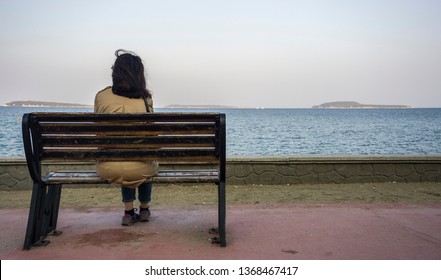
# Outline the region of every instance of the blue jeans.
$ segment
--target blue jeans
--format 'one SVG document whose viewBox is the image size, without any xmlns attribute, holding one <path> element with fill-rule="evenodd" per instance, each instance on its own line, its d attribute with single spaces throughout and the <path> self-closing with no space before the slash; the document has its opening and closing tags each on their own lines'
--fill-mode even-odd
<svg viewBox="0 0 441 280">
<path fill-rule="evenodd" d="M 138 200 L 141 202 L 149 203 L 151 200 L 152 187 L 152 183 L 142 183 L 138 188 Z M 122 197 L 122 201 L 123 203 L 132 202 L 136 199 L 136 189 L 132 188 L 121 187 Z"/>
</svg>

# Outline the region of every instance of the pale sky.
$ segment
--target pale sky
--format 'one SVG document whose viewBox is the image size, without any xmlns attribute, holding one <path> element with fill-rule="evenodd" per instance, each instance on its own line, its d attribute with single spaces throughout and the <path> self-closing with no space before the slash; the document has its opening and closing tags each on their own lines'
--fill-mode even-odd
<svg viewBox="0 0 441 280">
<path fill-rule="evenodd" d="M 97 91 L 111 84 L 111 67 L 116 49 L 123 48 L 136 52 L 144 60 L 149 87 L 153 92 L 156 107 L 174 104 L 210 104 L 251 107 L 307 108 L 330 101 L 355 101 L 366 104 L 399 104 L 417 107 L 441 107 L 441 0 L 337 0 L 285 1 L 279 0 L 257 1 L 234 0 L 210 1 L 183 0 L 129 1 L 48 1 L 0 0 L 0 104 L 18 100 L 34 100 L 92 104 Z"/>
</svg>

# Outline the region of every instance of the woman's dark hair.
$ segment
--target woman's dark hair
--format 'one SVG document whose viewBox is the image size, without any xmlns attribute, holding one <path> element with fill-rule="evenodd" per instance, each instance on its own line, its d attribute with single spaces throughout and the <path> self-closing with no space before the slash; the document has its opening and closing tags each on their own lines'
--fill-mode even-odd
<svg viewBox="0 0 441 280">
<path fill-rule="evenodd" d="M 147 88 L 146 81 L 144 73 L 144 67 L 141 58 L 135 54 L 122 49 L 115 50 L 115 56 L 117 57 L 113 66 L 112 77 L 113 84 L 112 87 L 113 92 L 118 95 L 130 98 L 147 98 L 151 97 L 151 93 Z"/>
</svg>

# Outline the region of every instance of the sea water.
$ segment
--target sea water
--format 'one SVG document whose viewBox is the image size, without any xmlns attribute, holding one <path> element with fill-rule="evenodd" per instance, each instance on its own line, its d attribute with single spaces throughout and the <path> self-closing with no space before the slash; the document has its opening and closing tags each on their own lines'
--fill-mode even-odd
<svg viewBox="0 0 441 280">
<path fill-rule="evenodd" d="M 241 109 L 237 108 L 219 109 L 182 109 L 158 108 L 155 112 L 221 112 L 226 114 L 227 122 L 227 156 L 285 156 L 308 155 L 405 155 L 441 154 L 441 108 L 385 109 Z M 24 156 L 21 129 L 21 119 L 24 113 L 31 112 L 92 112 L 92 108 L 59 108 L 37 107 L 0 107 L 0 156 Z"/>
</svg>

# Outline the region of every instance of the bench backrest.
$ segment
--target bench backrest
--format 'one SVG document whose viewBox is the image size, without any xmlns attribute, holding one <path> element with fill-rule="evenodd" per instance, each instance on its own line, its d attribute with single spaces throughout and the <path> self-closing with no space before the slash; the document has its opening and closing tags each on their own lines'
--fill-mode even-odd
<svg viewBox="0 0 441 280">
<path fill-rule="evenodd" d="M 24 147 L 27 161 L 30 172 L 39 177 L 41 168 L 39 163 L 46 160 L 78 161 L 93 160 L 114 161 L 137 160 L 157 160 L 163 162 L 202 164 L 217 164 L 221 166 L 225 166 L 226 127 L 225 122 L 225 114 L 219 113 L 163 113 L 141 114 L 106 114 L 84 113 L 30 113 L 24 115 L 22 123 Z"/>
</svg>

